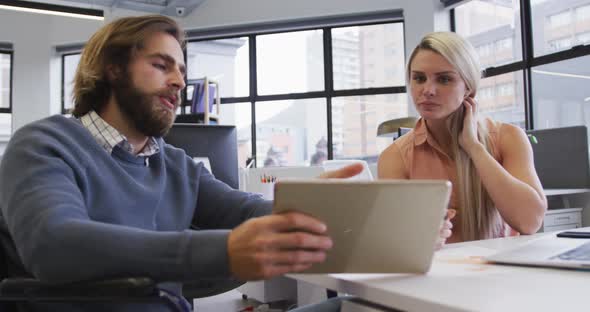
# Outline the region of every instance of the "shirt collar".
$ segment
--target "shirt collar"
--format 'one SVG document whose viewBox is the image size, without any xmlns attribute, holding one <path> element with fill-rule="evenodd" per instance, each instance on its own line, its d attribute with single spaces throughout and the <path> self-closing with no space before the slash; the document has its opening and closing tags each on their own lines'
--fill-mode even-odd
<svg viewBox="0 0 590 312">
<path fill-rule="evenodd" d="M 110 154 L 111 154 L 115 146 L 119 146 L 126 151 L 133 154 L 134 152 L 133 147 L 129 142 L 126 137 L 100 117 L 95 111 L 92 110 L 79 118 L 83 126 L 88 130 L 98 143 L 100 145 Z M 154 137 L 149 137 L 147 143 L 137 156 L 143 156 L 148 157 L 159 152 L 159 145 Z"/>
<path fill-rule="evenodd" d="M 451 158 L 450 155 L 447 155 L 437 142 L 434 139 L 433 135 L 429 131 L 423 118 L 420 118 L 416 125 L 414 129 L 414 145 L 417 146 L 427 144 L 432 148 L 449 158 Z"/>
<path fill-rule="evenodd" d="M 427 142 L 428 132 L 428 130 L 423 119 L 421 117 L 416 124 L 413 130 L 414 130 L 414 145 L 416 146 L 421 145 Z"/>
</svg>

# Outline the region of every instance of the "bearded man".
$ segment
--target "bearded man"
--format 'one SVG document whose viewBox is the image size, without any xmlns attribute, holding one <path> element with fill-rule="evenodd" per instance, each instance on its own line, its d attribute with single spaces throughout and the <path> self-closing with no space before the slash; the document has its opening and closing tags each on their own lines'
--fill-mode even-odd
<svg viewBox="0 0 590 312">
<path fill-rule="evenodd" d="M 84 281 L 109 277 L 147 276 L 162 282 L 158 287 L 181 299 L 182 281 L 237 279 L 242 281 L 265 279 L 291 272 L 298 272 L 324 260 L 332 243 L 322 222 L 302 213 L 270 214 L 272 202 L 263 200 L 260 196 L 235 190 L 218 180 L 200 163 L 196 163 L 181 150 L 167 144 L 161 138 L 172 126 L 180 99 L 180 92 L 185 86 L 184 42 L 183 33 L 175 21 L 166 17 L 153 15 L 118 19 L 102 27 L 86 44 L 75 76 L 73 97 L 75 104 L 72 117 L 52 116 L 28 125 L 16 131 L 5 152 L 0 168 L 0 242 L 8 262 L 7 270 L 10 276 L 31 276 L 46 282 Z M 26 307 L 28 311 L 166 311 L 165 307 L 153 304 L 35 304 Z M 345 177 L 361 172 L 358 166 L 331 173 L 327 177 Z"/>
</svg>

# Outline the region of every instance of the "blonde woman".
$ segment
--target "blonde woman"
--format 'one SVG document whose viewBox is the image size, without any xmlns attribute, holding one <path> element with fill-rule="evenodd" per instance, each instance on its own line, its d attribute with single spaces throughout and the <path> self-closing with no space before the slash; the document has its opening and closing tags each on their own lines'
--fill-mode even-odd
<svg viewBox="0 0 590 312">
<path fill-rule="evenodd" d="M 452 32 L 435 32 L 425 36 L 410 56 L 406 74 L 407 83 L 415 106 L 421 117 L 412 131 L 397 140 L 381 154 L 378 166 L 379 178 L 416 179 L 446 179 L 452 181 L 453 189 L 448 215 L 452 220 L 441 231 L 447 234 L 447 243 L 501 237 L 514 233 L 531 234 L 536 232 L 541 224 L 547 204 L 542 187 L 534 168 L 532 149 L 523 130 L 511 124 L 479 119 L 476 95 L 480 78 L 479 62 L 472 46 L 464 39 Z"/>
</svg>

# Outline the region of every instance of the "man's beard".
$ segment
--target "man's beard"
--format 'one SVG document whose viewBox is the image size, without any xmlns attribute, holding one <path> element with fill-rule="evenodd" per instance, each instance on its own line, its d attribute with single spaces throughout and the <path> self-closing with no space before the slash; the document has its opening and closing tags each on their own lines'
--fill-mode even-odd
<svg viewBox="0 0 590 312">
<path fill-rule="evenodd" d="M 132 123 L 133 127 L 146 136 L 163 137 L 171 127 L 175 119 L 175 113 L 176 109 L 179 105 L 179 93 L 167 90 L 161 90 L 151 93 L 146 93 L 132 85 L 130 74 L 126 74 L 115 82 L 112 88 L 113 94 L 125 118 Z M 168 111 L 166 107 L 161 103 L 160 96 L 168 98 L 172 95 L 176 96 L 175 108 L 173 112 Z"/>
</svg>

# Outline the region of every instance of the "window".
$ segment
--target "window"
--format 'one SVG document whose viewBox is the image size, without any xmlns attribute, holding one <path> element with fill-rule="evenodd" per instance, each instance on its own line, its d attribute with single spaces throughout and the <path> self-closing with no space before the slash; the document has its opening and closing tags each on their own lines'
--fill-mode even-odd
<svg viewBox="0 0 590 312">
<path fill-rule="evenodd" d="M 366 156 L 378 156 L 391 142 L 391 137 L 384 141 L 376 137 L 377 128 L 380 123 L 392 119 L 404 117 L 410 115 L 406 94 L 401 94 L 372 95 L 360 96 L 351 96 L 334 98 L 332 104 L 332 127 L 334 159 L 349 159 L 366 158 L 370 161 L 377 161 L 370 158 Z"/>
<path fill-rule="evenodd" d="M 332 45 L 334 84 L 334 89 L 339 90 L 357 88 L 380 87 L 396 85 L 404 85 L 404 63 L 391 61 L 404 59 L 403 25 L 399 23 L 391 25 L 377 25 L 334 28 L 331 33 Z M 346 69 L 340 70 L 341 64 L 347 64 Z M 388 72 L 397 74 L 393 75 L 387 75 Z"/>
<path fill-rule="evenodd" d="M 534 56 L 542 56 L 548 54 L 570 49 L 573 46 L 588 42 L 586 33 L 590 32 L 590 0 L 582 0 L 580 1 L 562 1 L 556 2 L 550 1 L 536 2 L 531 4 L 531 17 L 533 21 L 546 21 L 544 22 L 534 23 L 531 25 L 533 34 L 534 52 Z"/>
<path fill-rule="evenodd" d="M 527 129 L 535 129 L 576 125 L 590 125 L 590 109 L 586 105 L 590 100 L 590 93 L 586 94 L 586 86 L 590 79 L 590 75 L 587 69 L 590 65 L 590 46 L 584 45 L 590 42 L 590 0 L 569 1 L 520 0 L 516 1 L 473 1 L 458 5 L 451 13 L 456 15 L 455 30 L 470 39 L 478 47 L 483 47 L 495 41 L 496 54 L 509 49 L 519 56 L 500 66 L 494 61 L 482 61 L 485 67 L 484 74 L 477 96 L 482 113 L 495 119 L 515 124 Z M 474 36 L 473 31 L 463 28 L 466 24 L 485 19 L 485 15 L 494 15 L 492 4 L 501 7 L 503 12 L 509 7 L 522 7 L 524 12 L 512 11 L 512 17 L 504 16 L 507 20 L 513 20 L 514 31 L 510 42 L 498 38 L 498 34 L 505 32 L 505 26 L 498 24 L 488 27 Z M 478 48 L 479 55 L 483 60 L 490 59 L 485 49 Z M 521 12 L 525 21 L 532 24 L 522 26 Z M 486 4 L 489 11 L 485 13 L 483 9 Z M 521 32 L 523 28 L 533 32 Z M 483 8 L 474 8 L 481 4 Z M 520 49 L 524 43 L 526 49 Z"/>
<path fill-rule="evenodd" d="M 494 98 L 494 96 L 495 92 L 493 87 L 489 87 L 487 86 L 485 87 L 480 87 L 480 89 L 477 94 L 477 97 L 481 100 L 486 100 L 486 101 Z"/>
<path fill-rule="evenodd" d="M 521 71 L 514 73 L 509 73 L 490 77 L 482 79 L 476 98 L 480 106 L 480 112 L 484 115 L 493 119 L 514 124 L 525 128 L 525 120 L 524 101 L 521 94 L 516 92 L 516 90 L 521 90 L 523 85 Z"/>
<path fill-rule="evenodd" d="M 590 5 L 584 5 L 579 7 L 575 8 L 576 22 L 580 23 L 581 22 L 583 22 L 590 21 Z"/>
<path fill-rule="evenodd" d="M 240 103 L 231 103 L 220 105 L 220 115 L 224 117 L 220 118 L 220 123 L 226 125 L 235 125 L 237 130 L 238 152 L 238 163 L 240 167 L 246 167 L 248 160 L 251 156 L 252 144 L 251 126 L 252 122 L 251 113 L 251 105 L 247 102 L 242 102 Z"/>
<path fill-rule="evenodd" d="M 495 42 L 495 47 L 496 53 L 508 52 L 512 52 L 512 43 L 513 39 L 511 38 L 504 38 L 506 39 L 501 39 Z"/>
<path fill-rule="evenodd" d="M 458 6 L 453 11 L 455 24 L 454 29 L 472 43 L 479 55 L 483 67 L 498 66 L 521 60 L 522 55 L 520 45 L 512 45 L 516 40 L 520 40 L 520 25 L 517 21 L 519 16 L 520 6 L 519 1 L 478 0 L 474 0 Z"/>
<path fill-rule="evenodd" d="M 194 42 L 188 42 L 186 49 L 188 70 L 187 75 L 187 79 L 199 79 L 205 77 L 215 80 L 220 84 L 220 96 L 225 97 L 231 97 L 244 96 L 248 95 L 249 89 L 249 69 L 248 65 L 249 53 L 249 39 L 245 37 L 233 38 Z"/>
<path fill-rule="evenodd" d="M 296 29 L 289 31 L 252 33 L 223 37 L 192 39 L 187 46 L 187 75 L 189 79 L 207 76 L 220 81 L 221 107 L 221 124 L 235 124 L 238 129 L 239 165 L 244 167 L 248 158 L 254 156 L 256 166 L 298 166 L 319 165 L 324 159 L 347 158 L 360 158 L 375 162 L 379 152 L 391 143 L 391 139 L 381 143 L 376 137 L 378 123 L 389 119 L 408 116 L 410 112 L 405 93 L 403 24 L 397 17 L 392 21 L 386 21 L 343 24 Z M 392 20 L 391 13 L 386 19 Z"/>
<path fill-rule="evenodd" d="M 62 73 L 63 77 L 62 92 L 62 113 L 64 114 L 68 113 L 74 107 L 72 99 L 73 84 L 73 80 L 75 76 L 76 69 L 78 65 L 81 55 L 80 53 L 76 53 L 72 54 L 66 54 L 62 55 L 62 64 L 63 68 Z"/>
<path fill-rule="evenodd" d="M 590 41 L 590 31 L 588 32 L 581 33 L 577 35 L 576 34 L 577 44 L 588 44 Z"/>
<path fill-rule="evenodd" d="M 556 28 L 564 26 L 566 26 L 572 23 L 571 10 L 567 10 L 562 12 L 555 14 L 547 16 L 547 22 L 549 27 L 552 28 Z"/>
<path fill-rule="evenodd" d="M 532 69 L 533 102 L 535 106 L 534 115 L 534 123 L 536 128 L 548 128 L 579 125 L 585 125 L 590 128 L 590 92 L 587 87 L 590 77 L 587 69 L 590 64 L 590 56 L 585 56 L 580 58 L 576 58 L 536 67 Z"/>
<path fill-rule="evenodd" d="M 13 54 L 11 50 L 5 49 L 7 50 L 0 50 L 0 136 L 10 136 L 12 132 L 11 114 L 12 104 L 12 60 Z"/>
<path fill-rule="evenodd" d="M 326 100 L 322 99 L 311 99 L 256 102 L 256 125 L 257 167 L 316 165 L 321 165 L 321 162 L 311 163 L 312 156 L 317 153 L 323 153 L 327 156 L 327 119 Z"/>
<path fill-rule="evenodd" d="M 11 95 L 11 71 L 12 53 L 6 52 L 0 52 L 0 108 L 11 108 Z"/>
<path fill-rule="evenodd" d="M 497 86 L 497 93 L 499 97 L 510 97 L 514 95 L 514 89 L 512 83 L 512 81 L 509 81 L 511 82 L 501 84 Z"/>
<path fill-rule="evenodd" d="M 291 32 L 257 36 L 257 72 L 258 94 L 263 95 L 306 92 L 323 90 L 324 84 L 322 30 L 311 30 L 309 31 Z"/>
<path fill-rule="evenodd" d="M 486 43 L 488 44 L 483 44 L 479 46 L 476 47 L 476 50 L 481 58 L 487 57 L 491 55 L 493 55 L 493 43 Z"/>
<path fill-rule="evenodd" d="M 547 50 L 551 52 L 563 50 L 572 46 L 572 42 L 571 38 L 560 38 L 562 39 L 557 39 L 549 41 L 548 43 Z"/>
</svg>

